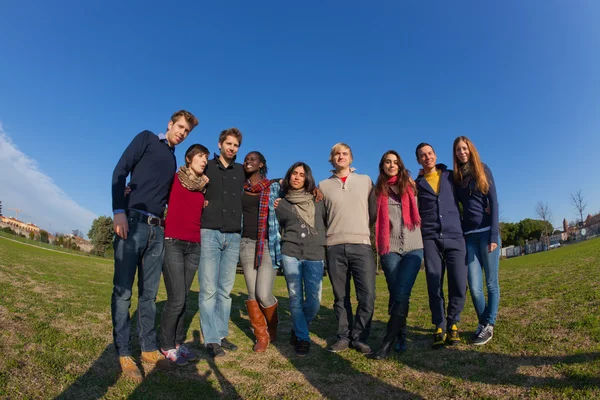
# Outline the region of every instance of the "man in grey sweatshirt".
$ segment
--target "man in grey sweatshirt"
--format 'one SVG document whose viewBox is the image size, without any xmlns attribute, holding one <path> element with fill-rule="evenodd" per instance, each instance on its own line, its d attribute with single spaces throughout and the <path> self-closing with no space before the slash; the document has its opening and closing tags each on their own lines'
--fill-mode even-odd
<svg viewBox="0 0 600 400">
<path fill-rule="evenodd" d="M 334 294 L 334 311 L 338 321 L 337 342 L 329 347 L 329 351 L 338 352 L 345 350 L 351 345 L 363 354 L 371 354 L 371 349 L 367 343 L 374 309 L 376 266 L 370 242 L 370 226 L 376 220 L 376 201 L 373 191 L 373 183 L 368 175 L 356 174 L 350 166 L 352 162 L 352 152 L 349 146 L 343 143 L 338 143 L 332 147 L 329 160 L 335 169 L 331 177 L 319 183 L 319 189 L 323 192 L 325 205 L 327 212 L 327 257 L 328 271 Z M 358 301 L 358 305 L 354 319 L 350 299 L 350 281 L 353 277 Z"/>
</svg>

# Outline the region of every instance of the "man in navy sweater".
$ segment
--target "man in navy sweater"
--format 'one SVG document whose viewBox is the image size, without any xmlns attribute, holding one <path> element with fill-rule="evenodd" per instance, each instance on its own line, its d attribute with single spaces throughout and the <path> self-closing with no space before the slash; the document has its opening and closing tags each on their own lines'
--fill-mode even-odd
<svg viewBox="0 0 600 400">
<path fill-rule="evenodd" d="M 425 172 L 416 179 L 418 194 L 419 211 L 421 218 L 421 230 L 424 247 L 424 257 L 430 309 L 432 314 L 432 323 L 436 325 L 433 347 L 438 348 L 446 344 L 452 345 L 461 343 L 457 325 L 465 303 L 467 280 L 466 252 L 457 200 L 455 196 L 454 184 L 452 171 L 442 164 L 436 164 L 437 158 L 432 146 L 422 142 L 416 149 L 417 160 Z M 448 307 L 446 313 L 443 289 L 444 276 L 446 268 L 448 273 Z"/>
<path fill-rule="evenodd" d="M 155 331 L 155 301 L 159 285 L 164 256 L 164 222 L 163 218 L 165 207 L 176 169 L 174 147 L 186 139 L 191 130 L 198 124 L 198 120 L 188 111 L 180 110 L 172 115 L 165 134 L 157 135 L 147 130 L 140 133 L 134 138 L 122 155 L 114 170 L 112 180 L 112 197 L 115 237 L 114 244 L 114 273 L 111 306 L 114 343 L 124 376 L 140 381 L 143 377 L 133 358 L 130 340 L 130 320 L 129 309 L 131 304 L 132 288 L 136 272 L 138 270 L 138 293 L 137 328 L 143 361 L 153 364 L 162 363 L 169 365 L 158 349 Z M 124 196 L 127 175 L 131 175 L 129 186 L 131 190 L 130 195 Z"/>
</svg>

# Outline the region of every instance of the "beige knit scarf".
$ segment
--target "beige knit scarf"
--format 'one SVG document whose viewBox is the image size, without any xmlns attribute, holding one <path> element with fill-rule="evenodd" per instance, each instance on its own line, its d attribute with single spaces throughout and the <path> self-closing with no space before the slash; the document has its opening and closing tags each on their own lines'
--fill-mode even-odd
<svg viewBox="0 0 600 400">
<path fill-rule="evenodd" d="M 205 192 L 208 179 L 205 175 L 197 176 L 190 168 L 185 166 L 181 166 L 177 172 L 178 177 L 183 187 L 191 191 Z"/>
</svg>

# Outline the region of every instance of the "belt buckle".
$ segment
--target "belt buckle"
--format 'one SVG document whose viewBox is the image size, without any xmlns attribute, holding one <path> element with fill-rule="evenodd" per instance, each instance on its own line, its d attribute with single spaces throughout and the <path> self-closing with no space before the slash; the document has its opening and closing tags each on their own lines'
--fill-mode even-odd
<svg viewBox="0 0 600 400">
<path fill-rule="evenodd" d="M 160 223 L 160 218 L 155 217 L 151 216 L 148 216 L 147 223 L 150 225 L 159 225 Z M 154 222 L 157 220 L 158 220 L 158 222 Z"/>
</svg>

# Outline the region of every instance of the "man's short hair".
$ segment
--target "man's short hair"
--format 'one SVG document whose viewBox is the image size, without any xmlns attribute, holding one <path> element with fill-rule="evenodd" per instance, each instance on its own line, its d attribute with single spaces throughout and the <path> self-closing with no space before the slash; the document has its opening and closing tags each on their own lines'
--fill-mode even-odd
<svg viewBox="0 0 600 400">
<path fill-rule="evenodd" d="M 176 112 L 171 116 L 171 122 L 175 123 L 180 117 L 184 117 L 186 121 L 190 126 L 190 131 L 194 129 L 198 124 L 199 122 L 197 118 L 190 112 L 185 110 L 180 110 Z"/>
<path fill-rule="evenodd" d="M 238 140 L 240 147 L 242 143 L 242 134 L 238 128 L 233 127 L 222 131 L 219 136 L 219 143 L 222 144 L 228 136 L 233 136 Z"/>
<path fill-rule="evenodd" d="M 352 163 L 353 159 L 353 154 L 351 148 L 346 143 L 340 142 L 333 146 L 330 153 L 329 161 L 335 168 L 334 161 L 334 155 L 343 149 L 348 149 L 350 156 L 350 164 Z"/>
<path fill-rule="evenodd" d="M 434 148 L 430 144 L 423 142 L 416 147 L 415 154 L 418 161 L 419 157 L 418 153 L 420 149 L 426 146 L 428 146 L 432 148 L 432 150 L 434 153 L 435 155 L 435 151 Z"/>
</svg>

